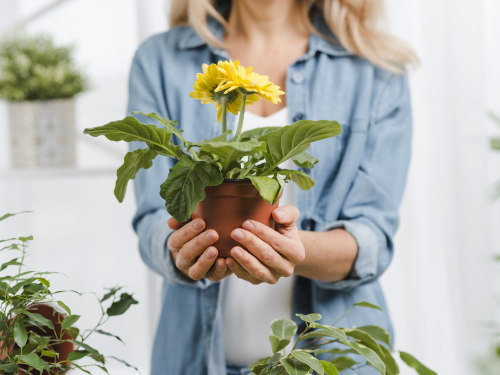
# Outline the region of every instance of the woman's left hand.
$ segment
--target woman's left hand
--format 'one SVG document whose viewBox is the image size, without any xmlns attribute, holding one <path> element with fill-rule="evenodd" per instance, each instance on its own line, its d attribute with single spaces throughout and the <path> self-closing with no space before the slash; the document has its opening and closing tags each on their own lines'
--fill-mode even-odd
<svg viewBox="0 0 500 375">
<path fill-rule="evenodd" d="M 273 217 L 276 222 L 276 230 L 256 221 L 248 220 L 244 222 L 241 229 L 235 229 L 231 234 L 232 238 L 247 248 L 249 253 L 240 247 L 235 247 L 230 251 L 232 258 L 226 258 L 227 267 L 239 278 L 246 280 L 255 285 L 265 282 L 273 285 L 282 277 L 290 277 L 294 272 L 295 266 L 305 259 L 305 250 L 299 236 L 299 232 L 296 225 L 300 215 L 296 207 L 288 205 L 276 209 L 273 213 Z"/>
</svg>

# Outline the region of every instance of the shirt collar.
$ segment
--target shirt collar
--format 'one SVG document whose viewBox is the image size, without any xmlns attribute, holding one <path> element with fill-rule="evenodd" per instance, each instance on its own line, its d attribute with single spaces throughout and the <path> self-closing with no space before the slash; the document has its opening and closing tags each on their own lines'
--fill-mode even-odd
<svg viewBox="0 0 500 375">
<path fill-rule="evenodd" d="M 344 56 L 353 55 L 353 53 L 345 49 L 326 25 L 325 21 L 321 15 L 314 16 L 314 26 L 322 35 L 326 35 L 329 39 L 326 39 L 314 33 L 310 34 L 308 52 L 298 60 L 305 60 L 313 56 L 319 51 L 332 56 Z M 208 44 L 190 27 L 189 27 L 185 35 L 180 41 L 178 45 L 179 49 L 191 49 L 203 46 Z M 208 27 L 217 39 L 222 40 L 223 36 L 223 26 L 216 20 L 212 18 L 208 22 Z M 216 52 L 216 53 L 229 59 L 227 52 L 219 48 L 208 46 Z"/>
</svg>

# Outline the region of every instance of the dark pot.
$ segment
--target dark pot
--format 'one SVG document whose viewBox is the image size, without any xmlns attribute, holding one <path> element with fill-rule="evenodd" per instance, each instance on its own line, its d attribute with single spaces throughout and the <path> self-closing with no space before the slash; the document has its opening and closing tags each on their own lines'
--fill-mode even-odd
<svg viewBox="0 0 500 375">
<path fill-rule="evenodd" d="M 205 188 L 206 197 L 203 201 L 199 202 L 196 209 L 191 216 L 194 219 L 200 218 L 204 220 L 206 224 L 206 229 L 213 229 L 218 233 L 219 239 L 214 245 L 218 250 L 218 256 L 222 258 L 230 257 L 230 251 L 234 246 L 239 246 L 246 250 L 244 246 L 231 238 L 231 233 L 235 228 L 240 228 L 245 220 L 254 220 L 262 223 L 274 229 L 276 224 L 272 217 L 272 213 L 279 205 L 279 201 L 272 205 L 266 202 L 260 195 L 257 189 L 253 186 L 251 182 L 246 180 L 226 180 L 220 185 Z"/>
</svg>

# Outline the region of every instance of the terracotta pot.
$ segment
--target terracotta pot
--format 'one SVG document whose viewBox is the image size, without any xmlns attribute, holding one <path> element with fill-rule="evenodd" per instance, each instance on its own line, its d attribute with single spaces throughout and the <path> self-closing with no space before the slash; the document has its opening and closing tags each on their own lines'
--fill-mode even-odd
<svg viewBox="0 0 500 375">
<path fill-rule="evenodd" d="M 49 320 L 53 322 L 55 330 L 51 332 L 46 326 L 45 329 L 46 333 L 36 327 L 31 327 L 27 328 L 28 332 L 34 332 L 41 336 L 48 336 L 56 339 L 55 332 L 57 332 L 59 337 L 61 332 L 61 323 L 65 318 L 50 305 L 46 304 L 36 304 L 29 308 L 29 312 L 37 313 Z M 41 357 L 48 363 L 56 361 L 66 361 L 68 356 L 74 349 L 74 345 L 69 342 L 64 342 L 64 343 L 52 346 L 55 352 L 59 353 L 59 358 Z M 8 351 L 11 352 L 19 348 L 13 342 Z M 62 338 L 64 340 L 73 339 L 66 331 Z M 50 375 L 61 375 L 66 372 L 51 371 Z M 40 375 L 40 372 L 32 369 L 31 374 L 36 375 Z M 27 365 L 21 365 L 20 367 L 27 371 Z M 23 370 L 19 370 L 18 374 L 24 374 Z M 45 370 L 42 375 L 49 375 Z M 4 359 L 6 355 L 2 355 L 2 359 Z"/>
<path fill-rule="evenodd" d="M 279 205 L 279 201 L 272 205 L 266 202 L 260 195 L 257 189 L 247 180 L 226 180 L 220 185 L 205 188 L 206 197 L 203 201 L 198 203 L 196 210 L 192 214 L 192 219 L 202 218 L 206 224 L 206 228 L 216 230 L 219 236 L 218 240 L 214 245 L 218 250 L 218 256 L 222 258 L 230 257 L 230 251 L 234 246 L 239 246 L 246 250 L 244 246 L 231 238 L 231 233 L 235 228 L 240 228 L 245 220 L 254 220 L 262 223 L 274 229 L 276 224 L 272 217 L 272 213 Z"/>
</svg>

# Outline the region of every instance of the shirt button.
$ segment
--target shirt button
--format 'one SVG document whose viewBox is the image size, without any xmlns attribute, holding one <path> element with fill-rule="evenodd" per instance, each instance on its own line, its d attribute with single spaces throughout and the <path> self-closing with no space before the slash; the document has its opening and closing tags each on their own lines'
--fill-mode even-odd
<svg viewBox="0 0 500 375">
<path fill-rule="evenodd" d="M 304 219 L 301 224 L 301 228 L 304 230 L 309 230 L 311 225 L 311 219 Z"/>
<path fill-rule="evenodd" d="M 301 73 L 297 72 L 292 75 L 292 81 L 297 84 L 299 84 L 304 81 L 304 77 Z"/>
<path fill-rule="evenodd" d="M 305 114 L 303 113 L 298 113 L 292 118 L 293 122 L 295 122 L 305 119 Z"/>
</svg>

